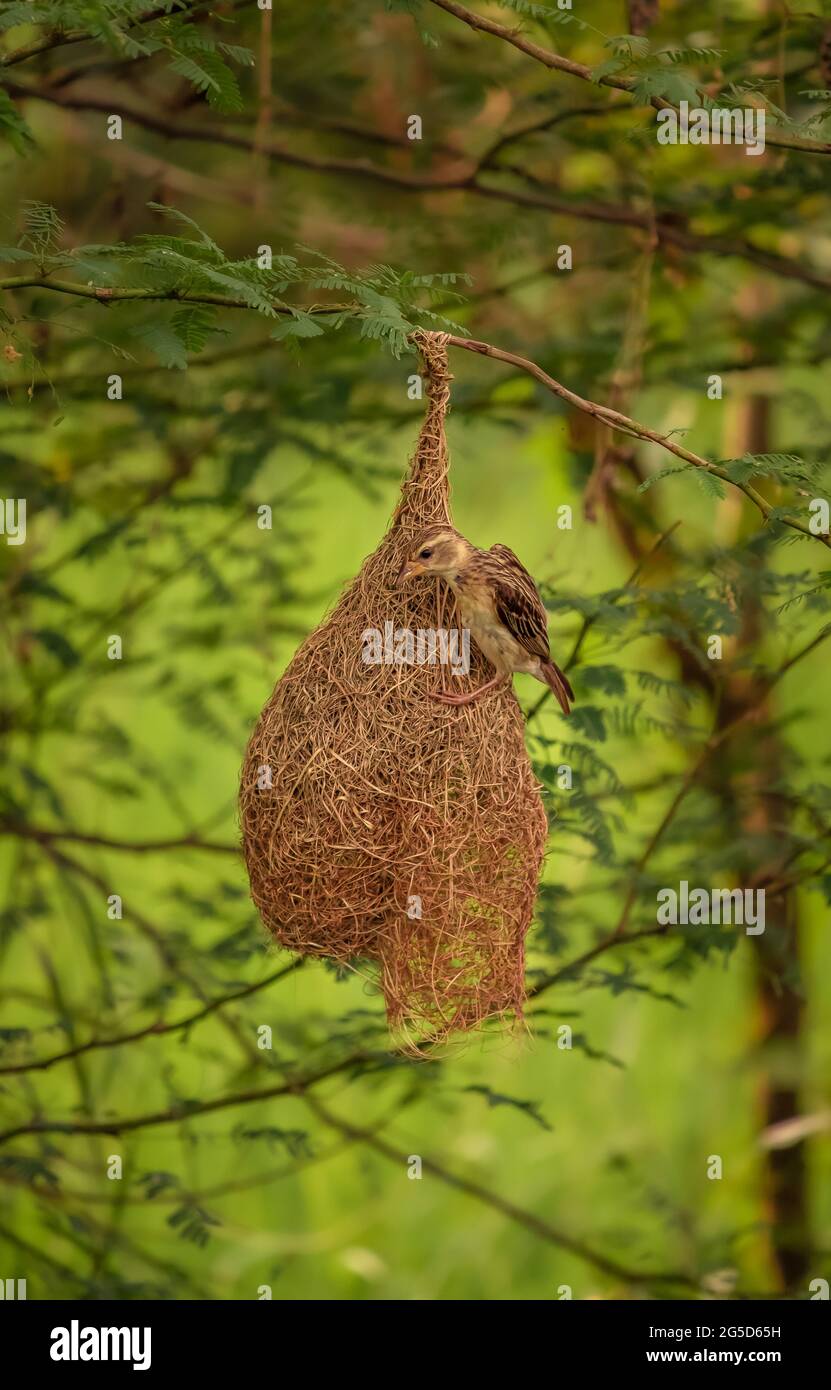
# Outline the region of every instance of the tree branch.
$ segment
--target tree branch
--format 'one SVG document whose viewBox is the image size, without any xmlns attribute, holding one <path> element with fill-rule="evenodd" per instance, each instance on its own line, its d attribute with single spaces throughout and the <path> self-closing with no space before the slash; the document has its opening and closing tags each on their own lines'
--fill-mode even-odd
<svg viewBox="0 0 831 1390">
<path fill-rule="evenodd" d="M 749 484 L 735 481 L 725 469 L 690 451 L 672 439 L 614 410 L 581 397 L 567 388 L 550 376 L 534 362 L 486 343 L 449 334 L 447 344 L 517 367 L 526 372 L 560 398 L 581 411 L 592 416 L 615 431 L 656 444 L 680 459 L 715 476 L 739 490 L 752 502 L 767 521 L 774 509 L 758 491 Z M 807 524 L 792 516 L 778 517 L 782 523 L 831 548 L 831 535 L 812 532 Z"/>
<path fill-rule="evenodd" d="M 763 705 L 770 692 L 789 670 L 831 636 L 831 624 L 829 624 L 762 683 L 756 695 L 734 718 L 714 731 L 701 748 L 698 756 L 684 776 L 674 796 L 636 863 L 618 923 L 611 939 L 623 939 L 638 892 L 638 878 L 660 843 L 682 803 L 714 753 L 722 746 L 739 727 L 749 722 Z"/>
<path fill-rule="evenodd" d="M 96 36 L 85 30 L 58 30 L 19 48 L 0 58 L 0 68 L 15 66 L 32 58 L 59 48 L 96 40 Z M 139 28 L 156 20 L 170 17 L 170 5 L 157 7 L 126 21 L 124 27 L 128 29 Z M 180 11 L 185 11 L 181 18 L 195 17 L 199 12 L 209 9 L 214 0 L 180 0 Z M 255 0 L 233 0 L 232 9 L 239 9 Z"/>
<path fill-rule="evenodd" d="M 665 927 L 655 927 L 627 934 L 615 934 L 607 936 L 580 956 L 538 981 L 528 992 L 528 1001 L 535 999 L 556 984 L 569 978 L 585 965 L 590 963 L 605 952 L 618 946 L 636 944 L 643 940 L 666 935 Z"/>
<path fill-rule="evenodd" d="M 347 1057 L 304 1077 L 293 1078 L 269 1087 L 244 1090 L 209 1100 L 175 1105 L 163 1110 L 102 1121 L 58 1121 L 52 1120 L 34 1121 L 16 1126 L 0 1132 L 0 1145 L 22 1136 L 60 1133 L 67 1135 L 118 1135 L 143 1129 L 181 1123 L 197 1116 L 268 1100 L 302 1095 L 311 1087 L 354 1066 L 357 1061 L 368 1059 L 368 1054 L 351 1054 Z"/>
<path fill-rule="evenodd" d="M 54 370 L 38 380 L 21 376 L 2 379 L 2 388 L 10 392 L 17 390 L 25 391 L 32 396 L 60 388 L 93 385 L 96 390 L 100 389 L 100 370 Z M 188 362 L 188 371 L 230 363 L 268 351 L 273 347 L 271 339 L 267 338 L 246 344 L 242 342 L 233 348 L 202 353 Z M 162 373 L 169 374 L 170 369 L 161 362 L 131 363 L 129 369 L 130 381 Z M 46 368 L 39 362 L 40 371 L 46 372 Z"/>
<path fill-rule="evenodd" d="M 559 383 L 534 362 L 481 341 L 448 334 L 448 344 L 516 367 L 526 372 L 560 398 L 615 431 L 656 444 L 685 462 L 712 474 L 744 494 L 767 521 L 775 509 L 751 484 L 735 481 L 725 469 L 694 453 L 673 440 L 617 411 L 583 398 Z M 167 300 L 220 305 L 224 307 L 251 309 L 241 298 L 204 291 L 192 292 L 173 287 L 164 289 L 125 287 L 100 287 L 56 279 L 48 275 L 20 275 L 0 280 L 0 289 L 37 287 L 107 303 L 132 301 Z M 831 549 L 831 535 L 813 532 L 808 524 L 791 515 L 776 518 L 782 523 Z M 358 305 L 312 305 L 304 312 L 323 315 L 357 309 Z M 292 310 L 275 304 L 275 312 L 289 314 Z"/>
<path fill-rule="evenodd" d="M 539 1217 L 514 1204 L 476 1181 L 453 1172 L 434 1158 L 421 1155 L 422 1170 L 439 1178 L 442 1182 L 489 1207 L 548 1243 L 563 1249 L 608 1275 L 629 1284 L 644 1285 L 674 1285 L 698 1289 L 697 1283 L 686 1274 L 661 1271 L 638 1271 L 627 1269 Z M 370 1148 L 406 1171 L 408 1155 L 374 1133 L 335 1115 L 314 1097 L 306 1096 L 305 1100 L 314 1113 L 327 1125 Z"/>
<path fill-rule="evenodd" d="M 783 256 L 761 250 L 745 240 L 694 233 L 634 208 L 599 203 L 579 204 L 553 197 L 536 189 L 508 189 L 481 183 L 480 174 L 486 169 L 493 150 L 477 163 L 468 160 L 460 173 L 457 168 L 439 176 L 397 170 L 362 160 L 310 155 L 287 149 L 269 140 L 257 152 L 270 161 L 303 170 L 367 179 L 410 193 L 449 193 L 465 191 L 475 196 L 588 221 L 641 229 L 656 237 L 659 251 L 666 244 L 691 253 L 739 258 L 779 276 L 800 281 L 820 290 L 831 290 L 831 277 Z M 124 118 L 170 139 L 214 144 L 254 152 L 254 135 L 209 125 L 190 125 L 125 105 L 119 98 L 116 105 Z M 114 99 L 66 93 L 56 89 L 37 89 L 10 81 L 6 88 L 15 96 L 45 101 L 66 108 L 111 113 Z"/>
<path fill-rule="evenodd" d="M 151 853 L 190 848 L 202 851 L 230 854 L 238 858 L 240 854 L 239 846 L 203 840 L 196 836 L 185 836 L 170 839 L 141 841 L 128 841 L 68 830 L 53 830 L 42 827 L 30 825 L 0 816 L 0 835 L 6 834 L 47 844 L 54 842 L 66 841 L 132 853 Z"/>
<path fill-rule="evenodd" d="M 142 933 L 153 945 L 160 959 L 170 973 L 191 989 L 204 1006 L 211 1003 L 199 982 L 183 967 L 160 929 L 133 906 L 128 915 Z M 91 884 L 105 901 L 112 888 L 102 878 L 82 864 L 55 848 L 51 842 L 41 841 L 39 845 L 43 852 L 58 866 Z M 220 1010 L 219 1019 L 226 1030 L 250 1056 L 250 1044 L 239 1031 L 233 1019 L 225 1018 Z"/>
<path fill-rule="evenodd" d="M 199 303 L 234 309 L 251 309 L 251 304 L 241 298 L 207 291 L 191 292 L 174 287 L 165 289 L 133 287 L 103 287 L 59 279 L 46 275 L 27 274 L 0 279 L 0 290 L 12 290 L 24 288 L 43 288 L 59 293 L 96 301 L 100 303 L 165 301 Z M 329 306 L 313 305 L 303 311 L 313 315 L 333 314 L 356 308 L 355 304 L 343 305 L 334 304 Z M 292 311 L 284 305 L 275 302 L 271 307 L 276 315 L 290 315 Z"/>
<path fill-rule="evenodd" d="M 87 1042 L 40 1060 L 0 1066 L 0 1075 L 12 1075 L 48 1069 L 57 1064 L 97 1050 L 115 1048 L 152 1036 L 156 1037 L 187 1030 L 219 1009 L 234 1003 L 266 988 L 303 967 L 306 958 L 299 957 L 290 964 L 260 981 L 218 997 L 196 1012 L 177 1022 L 164 1024 L 158 1021 L 131 1032 L 108 1038 L 93 1038 Z"/>
<path fill-rule="evenodd" d="M 675 522 L 657 537 L 648 551 L 637 563 L 625 583 L 624 589 L 627 589 L 636 583 L 646 565 L 653 555 L 658 551 L 681 524 L 680 520 Z M 585 616 L 570 653 L 564 664 L 564 671 L 569 672 L 577 661 L 585 639 L 597 620 L 597 614 Z M 552 693 L 546 689 L 526 715 L 526 724 L 535 718 Z M 617 602 L 617 598 L 613 598 L 612 603 Z"/>
<path fill-rule="evenodd" d="M 500 39 L 549 69 L 560 71 L 594 85 L 605 86 L 632 95 L 634 84 L 631 80 L 613 75 L 608 75 L 595 79 L 589 67 L 568 59 L 528 39 L 519 31 L 497 23 L 451 0 L 429 0 L 432 4 L 458 19 L 472 29 Z M 825 155 L 831 154 L 831 144 L 800 137 L 766 132 L 766 144 L 778 147 Z M 657 110 L 678 110 L 672 103 L 657 96 L 649 103 Z"/>
</svg>

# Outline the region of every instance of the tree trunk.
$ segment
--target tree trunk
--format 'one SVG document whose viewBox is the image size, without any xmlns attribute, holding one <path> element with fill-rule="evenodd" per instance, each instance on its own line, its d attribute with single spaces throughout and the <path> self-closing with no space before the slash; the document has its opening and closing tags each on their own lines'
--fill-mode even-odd
<svg viewBox="0 0 831 1390">
<path fill-rule="evenodd" d="M 785 888 L 766 897 L 765 932 L 750 939 L 755 958 L 755 984 L 759 1014 L 759 1037 L 765 1069 L 760 1094 L 762 1128 L 796 1117 L 801 1112 L 798 1082 L 780 1079 L 782 1057 L 787 1061 L 787 1077 L 798 1077 L 804 1003 L 798 976 L 798 928 L 796 891 Z M 792 813 L 788 797 L 780 790 L 788 752 L 776 727 L 774 702 L 768 698 L 759 703 L 756 716 L 729 745 L 729 754 L 718 768 L 719 791 L 728 819 L 738 835 L 766 838 L 781 849 L 767 854 L 764 864 L 743 863 L 740 887 L 753 889 L 776 883 L 785 870 L 789 844 L 782 833 Z M 810 1239 L 804 1140 L 787 1147 L 765 1149 L 764 1206 L 770 1229 L 771 1256 L 783 1288 L 792 1291 L 806 1276 Z M 724 726 L 758 703 L 761 693 L 757 679 L 740 669 L 742 658 L 753 652 L 764 637 L 764 612 L 753 579 L 738 597 L 743 620 L 719 711 L 719 726 Z M 771 448 L 769 398 L 754 394 L 739 402 L 734 437 L 729 446 L 733 455 L 768 452 Z"/>
</svg>

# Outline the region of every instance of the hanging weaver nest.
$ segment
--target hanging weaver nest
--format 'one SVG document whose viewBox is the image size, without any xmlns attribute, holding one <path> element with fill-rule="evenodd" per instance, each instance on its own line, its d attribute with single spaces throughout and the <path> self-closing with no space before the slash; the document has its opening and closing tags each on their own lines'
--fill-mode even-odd
<svg viewBox="0 0 831 1390">
<path fill-rule="evenodd" d="M 242 834 L 252 896 L 270 933 L 287 950 L 346 963 L 358 959 L 375 963 L 391 1029 L 433 1041 L 509 1012 L 520 1014 L 524 998 L 524 940 L 531 918 L 547 830 L 541 796 L 525 749 L 523 715 L 510 689 L 455 709 L 427 698 L 429 690 L 475 688 L 493 675 L 485 659 L 472 644 L 469 676 L 452 676 L 446 664 L 368 664 L 364 659 L 366 629 L 446 629 L 456 626 L 455 601 L 441 581 L 427 579 L 398 588 L 394 580 L 426 526 L 450 522 L 447 447 L 443 425 L 451 394 L 445 335 L 418 331 L 413 335 L 423 359 L 429 406 L 390 529 L 329 615 L 299 648 L 260 716 L 245 753 L 240 800 Z"/>
</svg>

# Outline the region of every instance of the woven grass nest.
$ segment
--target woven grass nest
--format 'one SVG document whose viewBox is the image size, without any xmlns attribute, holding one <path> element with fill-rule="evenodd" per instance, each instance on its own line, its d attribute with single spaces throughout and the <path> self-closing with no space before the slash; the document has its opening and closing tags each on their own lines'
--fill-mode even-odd
<svg viewBox="0 0 831 1390">
<path fill-rule="evenodd" d="M 271 936 L 289 951 L 333 960 L 374 974 L 383 992 L 390 1029 L 405 1043 L 434 1042 L 495 1017 L 521 1016 L 524 994 L 524 940 L 531 919 L 547 831 L 541 795 L 525 749 L 523 715 L 510 689 L 455 709 L 427 698 L 430 689 L 472 690 L 493 674 L 473 643 L 469 676 L 456 677 L 442 664 L 366 664 L 363 635 L 367 629 L 439 629 L 457 626 L 454 600 L 441 581 L 426 579 L 398 588 L 394 581 L 420 534 L 430 524 L 450 522 L 447 445 L 443 426 L 451 394 L 445 335 L 417 331 L 429 405 L 391 527 L 327 617 L 299 648 L 262 712 L 244 755 L 240 800 L 243 845 L 253 899 Z"/>
</svg>

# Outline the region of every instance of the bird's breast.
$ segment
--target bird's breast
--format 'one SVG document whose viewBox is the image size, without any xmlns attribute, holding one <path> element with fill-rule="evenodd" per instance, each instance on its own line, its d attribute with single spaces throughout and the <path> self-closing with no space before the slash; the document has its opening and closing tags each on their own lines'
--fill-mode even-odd
<svg viewBox="0 0 831 1390">
<path fill-rule="evenodd" d="M 465 594 L 461 589 L 457 594 L 459 614 L 463 627 L 469 629 L 471 637 L 486 658 L 500 672 L 506 674 L 517 668 L 517 644 L 515 640 L 496 616 L 491 604 L 480 601 L 474 596 Z"/>
</svg>

